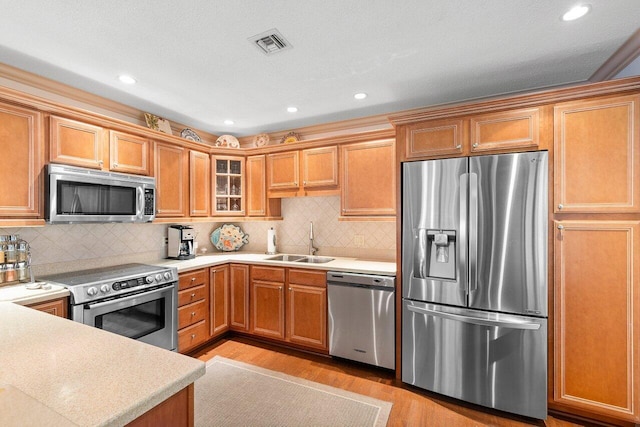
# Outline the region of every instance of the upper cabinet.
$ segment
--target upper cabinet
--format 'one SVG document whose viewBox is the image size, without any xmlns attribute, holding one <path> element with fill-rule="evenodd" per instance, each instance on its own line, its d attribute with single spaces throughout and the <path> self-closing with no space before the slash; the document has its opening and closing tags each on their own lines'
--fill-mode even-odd
<svg viewBox="0 0 640 427">
<path fill-rule="evenodd" d="M 268 197 L 287 197 L 313 195 L 326 195 L 338 193 L 338 146 L 330 146 L 269 154 L 267 156 L 268 186 Z"/>
<path fill-rule="evenodd" d="M 280 216 L 281 212 L 281 204 L 280 199 L 267 199 L 266 190 L 266 156 L 264 155 L 249 156 L 246 158 L 245 169 L 246 193 L 246 216 Z"/>
<path fill-rule="evenodd" d="M 342 145 L 341 152 L 343 161 L 342 174 L 341 214 L 345 216 L 392 216 L 396 214 L 396 177 L 395 146 L 393 139 L 375 141 Z"/>
<path fill-rule="evenodd" d="M 404 142 L 404 159 L 416 159 L 450 157 L 505 151 L 524 150 L 533 150 L 546 148 L 541 133 L 545 115 L 547 111 L 547 107 L 536 107 L 534 108 L 518 109 L 493 113 L 480 114 L 466 117 L 429 120 L 398 127 L 398 140 Z"/>
<path fill-rule="evenodd" d="M 624 213 L 640 211 L 640 136 L 640 114 L 639 110 L 640 96 L 632 95 L 556 104 L 554 115 L 554 176 L 555 180 L 554 193 L 554 212 L 593 213 Z"/>
<path fill-rule="evenodd" d="M 39 112 L 7 104 L 0 103 L 0 184 L 0 217 L 36 218 L 43 216 L 41 200 L 43 192 L 43 181 L 41 171 L 44 165 L 44 142 L 42 132 L 42 118 Z"/>
<path fill-rule="evenodd" d="M 243 216 L 245 213 L 245 203 L 246 197 L 244 183 L 244 165 L 245 161 L 244 157 L 228 156 L 217 156 L 215 155 L 211 157 L 213 170 L 214 182 L 214 193 L 212 207 L 212 213 L 215 215 L 224 215 Z"/>
<path fill-rule="evenodd" d="M 150 171 L 150 161 L 149 148 L 150 144 L 148 139 L 111 130 L 109 134 L 110 160 L 110 170 L 119 172 L 144 175 L 149 175 Z"/>
<path fill-rule="evenodd" d="M 125 133 L 111 130 L 107 131 L 101 127 L 61 117 L 50 116 L 50 162 L 60 163 L 96 169 L 143 175 L 150 175 L 150 143 L 148 139 Z"/>
<path fill-rule="evenodd" d="M 56 163 L 60 163 L 97 169 L 103 169 L 105 154 L 104 131 L 102 127 L 92 125 L 61 117 L 50 116 L 50 161 Z"/>
<path fill-rule="evenodd" d="M 209 216 L 210 212 L 211 183 L 210 164 L 211 162 L 209 154 L 196 151 L 190 149 L 189 156 L 189 178 L 190 216 Z"/>
<path fill-rule="evenodd" d="M 187 216 L 189 198 L 188 194 L 189 164 L 189 157 L 185 148 L 165 143 L 156 142 L 154 151 L 155 157 L 154 165 L 155 171 L 157 195 L 156 206 L 156 213 L 157 217 L 182 217 Z"/>
</svg>

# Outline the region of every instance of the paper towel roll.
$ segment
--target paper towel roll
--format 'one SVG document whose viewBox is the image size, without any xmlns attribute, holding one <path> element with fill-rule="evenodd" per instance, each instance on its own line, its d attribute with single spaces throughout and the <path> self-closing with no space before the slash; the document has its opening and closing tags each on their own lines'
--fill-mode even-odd
<svg viewBox="0 0 640 427">
<path fill-rule="evenodd" d="M 267 239 L 267 254 L 274 254 L 277 252 L 276 247 L 276 238 L 275 231 L 272 227 L 268 230 Z"/>
</svg>

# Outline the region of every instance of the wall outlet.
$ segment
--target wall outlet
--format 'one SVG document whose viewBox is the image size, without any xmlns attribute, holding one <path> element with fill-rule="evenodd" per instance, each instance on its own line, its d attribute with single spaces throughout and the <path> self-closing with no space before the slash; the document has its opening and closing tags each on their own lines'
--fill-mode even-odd
<svg viewBox="0 0 640 427">
<path fill-rule="evenodd" d="M 168 237 L 164 237 L 164 246 L 167 246 L 168 244 Z"/>
<path fill-rule="evenodd" d="M 358 248 L 364 247 L 364 235 L 357 234 L 359 235 L 354 235 L 354 243 L 355 247 L 360 247 Z"/>
</svg>

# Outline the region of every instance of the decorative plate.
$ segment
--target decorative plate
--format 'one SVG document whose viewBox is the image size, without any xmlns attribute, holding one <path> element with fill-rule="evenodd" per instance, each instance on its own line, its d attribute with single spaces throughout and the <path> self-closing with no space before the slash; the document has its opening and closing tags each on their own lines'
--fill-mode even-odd
<svg viewBox="0 0 640 427">
<path fill-rule="evenodd" d="M 249 235 L 244 233 L 239 227 L 232 224 L 225 224 L 211 232 L 210 239 L 215 248 L 222 251 L 237 251 L 244 245 L 248 243 Z"/>
<path fill-rule="evenodd" d="M 240 147 L 239 140 L 238 142 L 237 138 L 231 135 L 221 135 L 216 141 L 215 146 L 223 147 L 238 148 Z"/>
<path fill-rule="evenodd" d="M 260 147 L 264 146 L 268 144 L 270 140 L 270 138 L 268 134 L 263 133 L 263 134 L 256 135 L 254 139 L 254 143 L 255 147 Z"/>
<path fill-rule="evenodd" d="M 186 128 L 182 130 L 180 136 L 188 140 L 197 142 L 201 142 L 201 138 L 197 135 L 197 133 L 192 130 L 188 128 Z"/>
<path fill-rule="evenodd" d="M 298 134 L 294 132 L 290 132 L 285 135 L 282 138 L 280 142 L 285 144 L 290 143 L 296 142 L 300 140 L 300 138 Z"/>
<path fill-rule="evenodd" d="M 159 117 L 148 113 L 144 113 L 145 119 L 147 125 L 150 129 L 160 131 L 168 134 L 172 134 L 171 126 L 168 120 Z"/>
</svg>

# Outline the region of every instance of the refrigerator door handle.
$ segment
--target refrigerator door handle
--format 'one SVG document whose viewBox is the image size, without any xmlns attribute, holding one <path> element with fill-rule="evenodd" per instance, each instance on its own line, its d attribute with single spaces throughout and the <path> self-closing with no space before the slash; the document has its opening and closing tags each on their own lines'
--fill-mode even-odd
<svg viewBox="0 0 640 427">
<path fill-rule="evenodd" d="M 464 290 L 466 296 L 468 271 L 467 260 L 467 214 L 468 192 L 468 180 L 469 174 L 465 173 L 460 176 L 460 200 L 459 225 L 460 241 L 458 245 L 459 273 L 460 271 L 460 287 Z"/>
<path fill-rule="evenodd" d="M 478 286 L 477 280 L 478 240 L 478 175 L 475 173 L 469 173 L 469 292 L 477 290 Z"/>
<path fill-rule="evenodd" d="M 414 248 L 413 252 L 414 256 L 414 261 L 413 274 L 415 278 L 426 279 L 427 277 L 426 267 L 427 263 L 427 230 L 423 228 L 419 228 L 415 231 L 414 240 Z"/>
<path fill-rule="evenodd" d="M 536 330 L 540 329 L 541 324 L 522 320 L 495 320 L 473 317 L 434 310 L 427 308 L 423 308 L 409 305 L 407 306 L 408 310 L 419 314 L 430 315 L 447 319 L 484 326 L 508 328 L 510 329 L 531 330 Z"/>
</svg>

